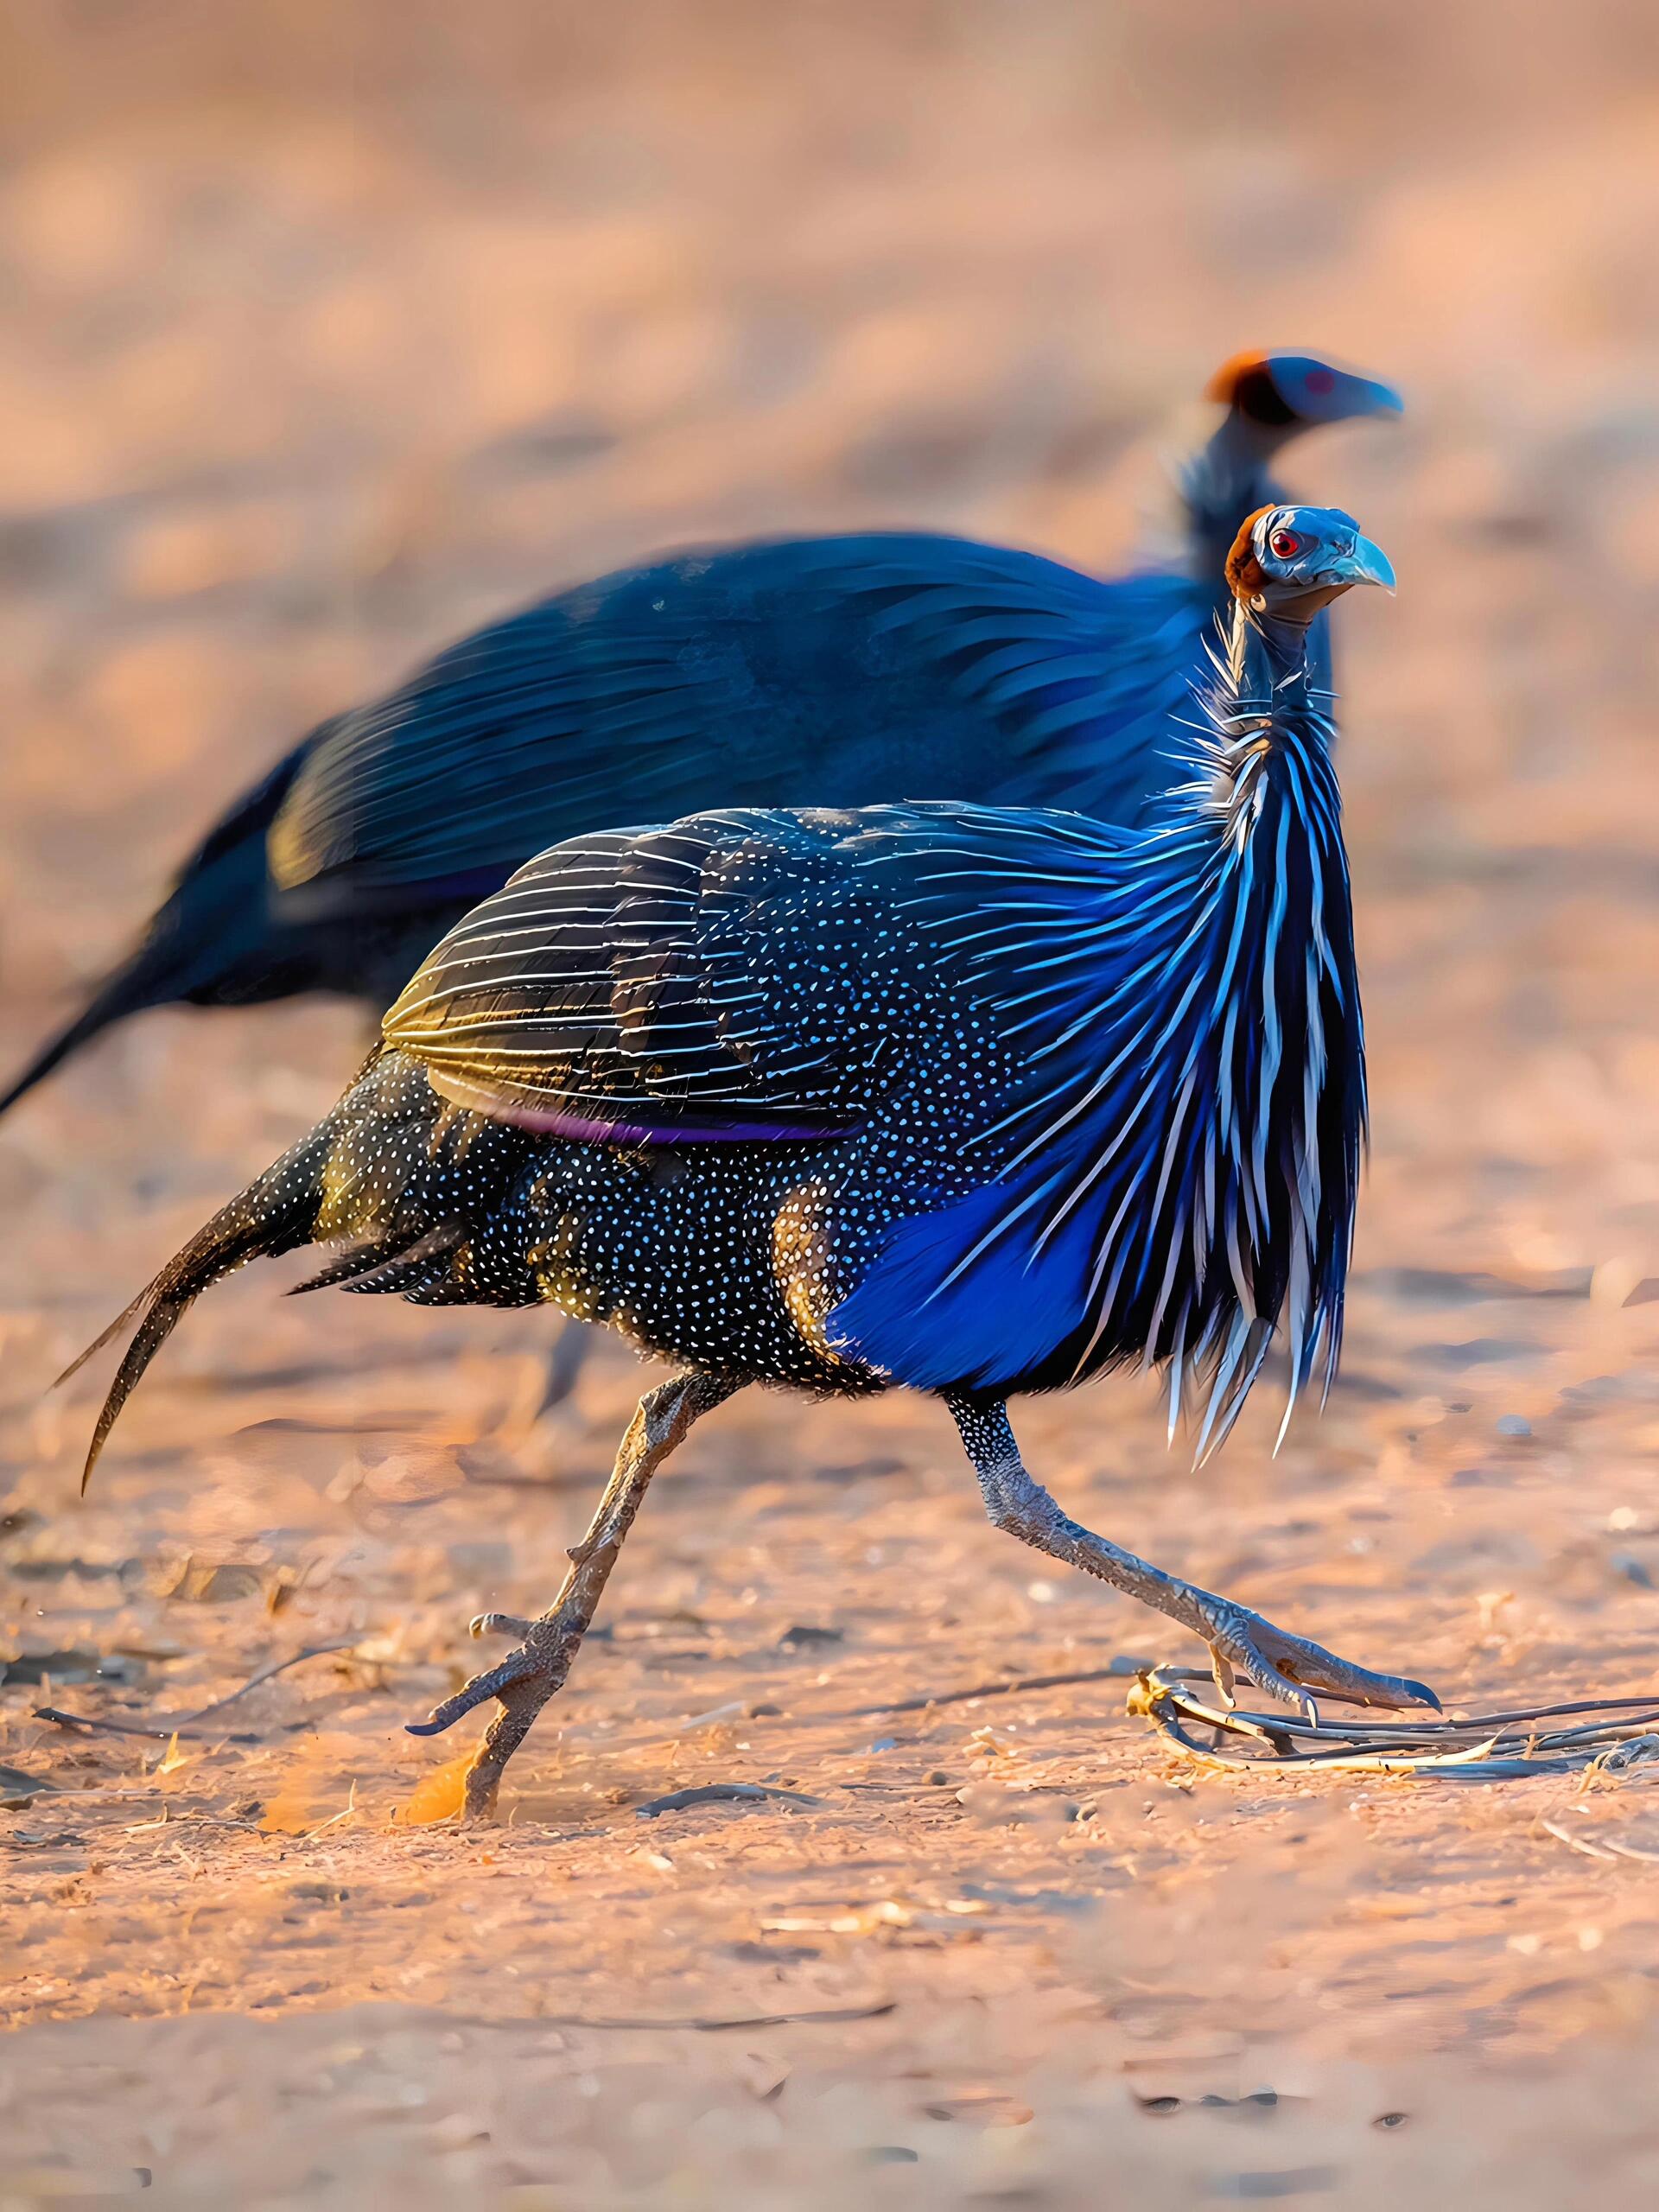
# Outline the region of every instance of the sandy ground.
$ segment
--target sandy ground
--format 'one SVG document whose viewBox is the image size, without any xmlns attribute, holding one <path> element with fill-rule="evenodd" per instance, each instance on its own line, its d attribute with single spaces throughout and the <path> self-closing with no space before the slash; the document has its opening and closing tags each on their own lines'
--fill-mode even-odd
<svg viewBox="0 0 1659 2212">
<path fill-rule="evenodd" d="M 765 530 L 923 520 L 1110 566 L 1138 541 L 1186 394 L 1240 343 L 1314 343 L 1400 381 L 1410 421 L 1307 447 L 1296 480 L 1354 509 L 1396 561 L 1402 591 L 1344 621 L 1346 779 L 1372 1041 L 1376 1131 L 1343 1385 L 1274 1461 L 1269 1389 L 1219 1463 L 1196 1477 L 1132 1381 L 1024 1409 L 1028 1456 L 1082 1518 L 1358 1657 L 1427 1675 L 1454 1702 L 1646 1689 L 1659 1643 L 1659 792 L 1652 711 L 1659 593 L 1659 35 L 1643 6 L 919 6 L 227 10 L 160 0 L 141 11 L 38 8 L 12 21 L 0 148 L 0 1045 L 17 1058 L 133 929 L 190 836 L 297 731 L 492 610 L 660 544 Z M 445 1827 L 460 1743 L 401 1732 L 470 1669 L 469 1613 L 546 1599 L 643 1378 L 609 1345 L 550 1421 L 532 1418 L 550 1320 L 280 1299 L 281 1270 L 245 1275 L 199 1308 L 137 1397 L 86 1505 L 74 1494 L 91 1403 L 44 1386 L 185 1234 L 328 1102 L 361 1044 L 357 1016 L 313 1005 L 238 1016 L 152 1015 L 106 1042 L 0 1128 L 0 2206 L 126 2196 L 182 2206 L 1169 2206 L 1298 2196 L 1346 2204 L 1649 2205 L 1659 2185 L 1659 1783 L 1556 1777 L 1495 1785 L 1198 1776 L 1127 1714 L 1114 1658 L 1192 1656 L 1147 1614 L 1036 1562 L 985 1526 L 944 1414 L 923 1401 L 820 1408 L 754 1395 L 709 1420 L 653 1495 L 569 1691 L 518 1762 L 498 1830 Z M 314 1653 L 178 1738 L 75 1734 L 34 1717 L 41 1703 L 162 1730 L 271 1665 Z M 646 1812 L 665 1792 L 737 1781 L 794 1794 Z"/>
</svg>

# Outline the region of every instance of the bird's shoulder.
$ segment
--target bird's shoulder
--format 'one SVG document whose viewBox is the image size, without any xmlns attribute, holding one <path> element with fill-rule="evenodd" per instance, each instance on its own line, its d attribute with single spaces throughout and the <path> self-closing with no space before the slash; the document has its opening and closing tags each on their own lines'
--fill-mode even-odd
<svg viewBox="0 0 1659 2212">
<path fill-rule="evenodd" d="M 985 809 L 944 802 L 854 810 L 719 810 L 658 825 L 569 839 L 528 863 L 443 938 L 385 1019 L 386 1041 L 427 1065 L 439 1087 L 466 1103 L 573 1135 L 602 1134 L 607 1123 L 667 1141 L 777 1132 L 805 1136 L 855 1122 L 961 1022 L 995 1001 L 995 949 L 1100 880 L 1121 840 L 1100 824 L 1048 810 Z"/>
</svg>

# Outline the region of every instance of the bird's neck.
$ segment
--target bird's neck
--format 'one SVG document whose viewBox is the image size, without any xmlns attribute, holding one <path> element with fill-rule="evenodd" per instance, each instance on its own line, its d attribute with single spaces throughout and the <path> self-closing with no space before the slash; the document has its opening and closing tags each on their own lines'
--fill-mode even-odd
<svg viewBox="0 0 1659 2212">
<path fill-rule="evenodd" d="M 1305 620 L 1250 609 L 1242 601 L 1233 599 L 1228 634 L 1227 673 L 1234 704 L 1238 710 L 1254 709 L 1273 716 L 1304 711 L 1310 706 L 1309 643 L 1313 612 Z"/>
<path fill-rule="evenodd" d="M 1186 465 L 1180 481 L 1196 577 L 1206 583 L 1221 577 L 1225 559 L 1243 518 L 1261 506 L 1274 503 L 1280 496 L 1271 474 L 1280 452 L 1296 427 L 1259 424 L 1235 409 L 1230 410 L 1207 443 Z"/>
<path fill-rule="evenodd" d="M 1292 1404 L 1319 1356 L 1334 1370 L 1365 1110 L 1363 1027 L 1353 950 L 1351 903 L 1327 720 L 1308 681 L 1308 627 L 1236 604 L 1223 683 L 1211 701 L 1206 778 L 1171 798 L 1150 842 L 1172 896 L 1161 909 L 1154 893 L 1141 910 L 1164 925 L 1167 973 L 1187 981 L 1140 1052 L 1161 1094 L 1178 1101 L 1177 1133 L 1166 1138 L 1158 1173 L 1182 1156 L 1195 1166 L 1181 1202 L 1180 1243 L 1198 1257 L 1189 1281 L 1177 1267 L 1145 1313 L 1145 1356 L 1172 1360 L 1173 1397 L 1179 1400 L 1182 1366 L 1192 1358 L 1213 1373 L 1199 1448 L 1207 1450 L 1227 1432 L 1277 1323 L 1289 1348 Z M 1144 1231 L 1146 1251 L 1161 1250 L 1152 1221 Z"/>
<path fill-rule="evenodd" d="M 1269 801 L 1281 800 L 1301 816 L 1304 829 L 1323 841 L 1335 836 L 1339 803 L 1330 754 L 1331 729 L 1323 694 L 1316 693 L 1309 676 L 1309 624 L 1255 610 L 1235 600 L 1225 652 L 1217 661 L 1219 682 L 1205 702 L 1210 728 L 1198 791 L 1201 814 L 1224 823 L 1227 842 L 1236 847 L 1261 833 Z M 1192 807 L 1193 786 L 1170 793 L 1164 805 L 1166 825 Z"/>
<path fill-rule="evenodd" d="M 1046 1388 L 1077 1381 L 1131 1357 L 1169 1364 L 1173 1408 L 1191 1379 L 1207 1392 L 1200 1449 L 1224 1436 L 1279 1326 L 1288 1341 L 1293 1391 L 1337 1348 L 1364 1110 L 1363 1049 L 1346 863 L 1323 720 L 1307 694 L 1305 632 L 1241 611 L 1211 700 L 1198 779 L 1169 791 L 1138 835 L 1079 823 L 1035 868 L 1007 855 L 987 880 L 973 944 L 991 973 L 1020 1057 L 1007 1108 L 975 1143 L 1001 1148 L 969 1249 L 953 1258 L 944 1290 L 982 1310 L 990 1281 L 1011 1300 L 1029 1301 L 1039 1261 L 1054 1294 L 1022 1310 L 1022 1352 L 1007 1369 L 1004 1330 L 982 1376 Z M 960 862 L 950 876 L 949 927 L 960 928 Z"/>
</svg>

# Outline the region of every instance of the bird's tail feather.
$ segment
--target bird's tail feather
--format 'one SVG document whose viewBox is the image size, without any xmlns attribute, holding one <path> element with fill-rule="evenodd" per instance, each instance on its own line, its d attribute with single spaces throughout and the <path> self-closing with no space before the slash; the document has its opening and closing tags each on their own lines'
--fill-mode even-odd
<svg viewBox="0 0 1659 2212">
<path fill-rule="evenodd" d="M 2 1116 L 73 1054 L 108 1027 L 138 1012 L 182 1001 L 223 1004 L 251 1003 L 315 984 L 308 970 L 309 948 L 302 932 L 274 925 L 268 911 L 264 836 L 304 753 L 303 746 L 282 762 L 224 818 L 186 867 L 133 950 L 97 988 L 86 1006 L 38 1052 L 0 1097 Z"/>
<path fill-rule="evenodd" d="M 212 1217 L 107 1328 L 57 1379 L 67 1382 L 91 1357 L 136 1320 L 136 1326 L 100 1410 L 82 1473 L 83 1493 L 115 1421 L 152 1359 L 197 1295 L 255 1257 L 276 1256 L 312 1241 L 323 1201 L 326 1167 L 336 1133 L 331 1116 Z"/>
<path fill-rule="evenodd" d="M 300 1290 L 332 1287 L 379 1294 L 397 1294 L 422 1303 L 535 1304 L 541 1294 L 530 1255 L 544 1226 L 505 1200 L 537 1140 L 522 1130 L 459 1112 L 435 1094 L 417 1063 L 377 1046 L 341 1099 L 322 1121 L 212 1218 L 68 1370 L 72 1375 L 92 1354 L 130 1326 L 133 1332 L 93 1431 L 83 1486 L 120 1411 L 160 1347 L 199 1294 L 248 1262 L 317 1243 L 334 1247 L 334 1255 Z"/>
<path fill-rule="evenodd" d="M 441 1263 L 447 1266 L 456 1249 L 467 1240 L 467 1228 L 461 1222 L 440 1221 L 412 1241 L 406 1228 L 355 1239 L 324 1268 L 291 1287 L 290 1296 L 332 1287 L 385 1293 L 400 1289 Z"/>
<path fill-rule="evenodd" d="M 0 1116 L 8 1111 L 69 1057 L 107 1027 L 134 1013 L 165 1002 L 175 995 L 156 969 L 151 942 L 147 940 L 136 954 L 106 978 L 81 1012 L 49 1039 L 0 1096 Z"/>
</svg>

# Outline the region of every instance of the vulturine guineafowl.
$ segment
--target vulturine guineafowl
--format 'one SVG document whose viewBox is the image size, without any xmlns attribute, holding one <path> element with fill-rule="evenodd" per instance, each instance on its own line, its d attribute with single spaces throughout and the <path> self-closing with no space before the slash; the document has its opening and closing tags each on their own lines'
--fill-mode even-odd
<svg viewBox="0 0 1659 2212">
<path fill-rule="evenodd" d="M 1183 475 L 1187 568 L 1102 582 L 1032 554 L 932 535 L 871 535 L 738 545 L 626 570 L 561 593 L 458 642 L 385 697 L 321 725 L 229 810 L 187 863 L 137 950 L 0 1097 L 2 1113 L 101 1030 L 134 1013 L 162 1004 L 241 1005 L 319 990 L 364 998 L 378 1015 L 444 931 L 525 861 L 556 842 L 620 822 L 660 821 L 706 804 L 793 805 L 954 797 L 1004 804 L 1064 803 L 1110 821 L 1128 821 L 1166 779 L 1166 724 L 1198 665 L 1225 550 L 1243 514 L 1276 496 L 1268 474 L 1284 444 L 1310 427 L 1400 409 L 1389 388 L 1305 355 L 1239 355 L 1211 385 L 1224 418 Z"/>
<path fill-rule="evenodd" d="M 733 809 L 560 844 L 471 913 L 434 951 L 385 1020 L 384 1042 L 331 1115 L 201 1230 L 122 1318 L 137 1325 L 96 1427 L 88 1473 L 128 1393 L 193 1298 L 245 1261 L 321 1242 L 342 1247 L 313 1281 L 431 1304 L 555 1305 L 611 1326 L 680 1371 L 644 1397 L 555 1605 L 537 1620 L 482 1619 L 522 1641 L 418 1727 L 432 1733 L 493 1697 L 502 1705 L 468 1776 L 468 1809 L 489 1809 L 505 1764 L 568 1670 L 652 1475 L 696 1419 L 751 1381 L 854 1396 L 901 1384 L 941 1395 L 956 1418 L 994 1522 L 1155 1606 L 1205 1639 L 1224 1690 L 1236 1670 L 1274 1698 L 1433 1705 L 1421 1683 L 1367 1671 L 1145 1562 L 1070 1520 L 1022 1465 L 1005 1402 L 1133 1362 L 1167 1370 L 1173 1427 L 1188 1393 L 1200 1398 L 1199 1452 L 1225 1437 L 1278 1330 L 1288 1342 L 1291 1405 L 1317 1364 L 1328 1380 L 1337 1363 L 1366 1103 L 1349 881 L 1326 714 L 1306 675 L 1308 625 L 1343 591 L 1393 581 L 1384 556 L 1337 511 L 1272 507 L 1248 520 L 1228 558 L 1231 640 L 1183 780 L 1135 833 L 1065 813 L 940 804 L 790 812 Z"/>
</svg>

